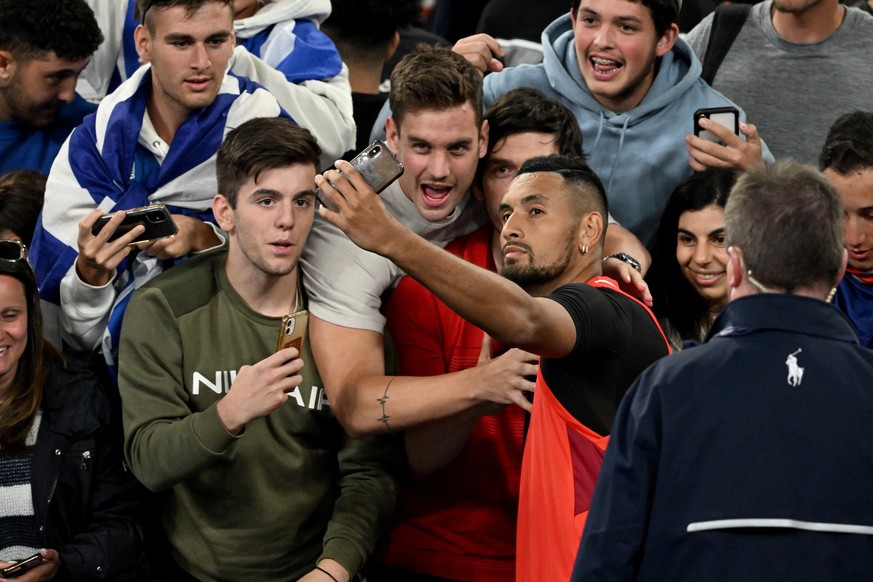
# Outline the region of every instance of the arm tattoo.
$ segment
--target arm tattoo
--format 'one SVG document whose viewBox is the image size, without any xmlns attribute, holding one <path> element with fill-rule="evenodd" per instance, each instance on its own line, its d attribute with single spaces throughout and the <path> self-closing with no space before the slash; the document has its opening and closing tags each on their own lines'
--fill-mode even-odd
<svg viewBox="0 0 873 582">
<path fill-rule="evenodd" d="M 380 403 L 382 412 L 382 416 L 379 418 L 377 420 L 385 425 L 385 426 L 389 431 L 393 432 L 393 428 L 389 424 L 390 415 L 386 414 L 386 405 L 390 397 L 388 395 L 388 391 L 392 382 L 397 378 L 395 377 L 391 377 L 386 386 L 384 393 L 382 397 L 375 399 Z"/>
</svg>

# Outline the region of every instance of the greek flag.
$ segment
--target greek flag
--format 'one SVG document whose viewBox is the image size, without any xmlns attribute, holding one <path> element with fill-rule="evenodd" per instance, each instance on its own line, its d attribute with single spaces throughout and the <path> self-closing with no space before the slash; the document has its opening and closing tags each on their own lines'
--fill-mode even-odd
<svg viewBox="0 0 873 582">
<path fill-rule="evenodd" d="M 96 113 L 87 117 L 82 125 L 75 129 L 62 148 L 49 174 L 43 212 L 34 235 L 30 258 L 37 275 L 43 300 L 60 306 L 60 283 L 67 276 L 76 277 L 71 270 L 78 255 L 78 222 L 96 206 L 107 213 L 159 202 L 167 205 L 171 213 L 184 214 L 212 223 L 211 201 L 216 193 L 215 159 L 218 147 L 228 132 L 247 120 L 258 117 L 288 117 L 273 96 L 259 85 L 245 78 L 226 73 L 214 102 L 209 107 L 194 111 L 178 129 L 162 164 L 146 176 L 136 176 L 138 140 L 151 90 L 151 67 L 144 66 L 102 101 Z M 108 362 L 113 363 L 123 309 L 134 290 L 161 272 L 166 266 L 163 262 L 142 252 L 128 257 L 119 267 L 112 285 L 116 294 L 110 312 L 96 316 L 94 325 L 109 325 L 101 343 Z"/>
</svg>

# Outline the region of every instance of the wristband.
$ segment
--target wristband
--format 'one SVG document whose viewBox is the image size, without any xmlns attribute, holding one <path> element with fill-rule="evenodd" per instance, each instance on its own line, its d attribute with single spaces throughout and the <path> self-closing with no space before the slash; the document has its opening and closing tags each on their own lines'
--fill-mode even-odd
<svg viewBox="0 0 873 582">
<path fill-rule="evenodd" d="M 628 254 L 624 252 L 621 252 L 613 254 L 604 257 L 604 261 L 610 258 L 616 258 L 616 259 L 626 263 L 632 267 L 638 272 L 641 273 L 641 265 L 638 261 Z"/>
<path fill-rule="evenodd" d="M 328 576 L 335 582 L 339 582 L 339 580 L 333 575 L 328 571 L 324 569 L 317 565 L 316 564 L 315 569 L 320 571 L 327 575 Z"/>
</svg>

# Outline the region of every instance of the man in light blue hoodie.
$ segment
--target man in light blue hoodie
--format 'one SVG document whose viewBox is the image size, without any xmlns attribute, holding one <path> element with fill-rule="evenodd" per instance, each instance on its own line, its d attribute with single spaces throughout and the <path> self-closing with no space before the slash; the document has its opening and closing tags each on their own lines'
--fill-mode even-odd
<svg viewBox="0 0 873 582">
<path fill-rule="evenodd" d="M 544 63 L 504 69 L 496 58 L 503 52 L 496 40 L 482 33 L 459 41 L 454 48 L 484 72 L 494 71 L 483 80 L 486 106 L 511 89 L 529 85 L 564 103 L 577 116 L 589 154 L 587 160 L 606 186 L 612 215 L 645 243 L 649 240 L 674 186 L 693 172 L 708 167 L 747 167 L 763 159 L 773 159 L 753 125 L 739 124 L 744 139 L 721 127 L 709 128 L 723 141 L 721 145 L 693 136 L 693 113 L 699 108 L 736 106 L 700 79 L 701 65 L 689 46 L 679 37 L 675 22 L 679 7 L 678 0 L 575 0 L 569 13 L 550 23 L 543 34 Z"/>
</svg>

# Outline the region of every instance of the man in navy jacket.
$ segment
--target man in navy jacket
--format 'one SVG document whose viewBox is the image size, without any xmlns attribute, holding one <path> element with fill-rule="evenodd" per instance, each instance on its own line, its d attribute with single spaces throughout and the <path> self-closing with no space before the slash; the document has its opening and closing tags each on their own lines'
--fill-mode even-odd
<svg viewBox="0 0 873 582">
<path fill-rule="evenodd" d="M 873 486 L 873 352 L 859 346 L 850 322 L 826 301 L 847 265 L 842 243 L 843 209 L 838 195 L 822 176 L 810 168 L 787 162 L 753 171 L 739 180 L 726 206 L 726 226 L 730 245 L 727 271 L 732 300 L 713 326 L 706 343 L 655 363 L 639 377 L 620 405 L 591 507 L 572 580 L 868 580 L 873 567 Z"/>
</svg>

